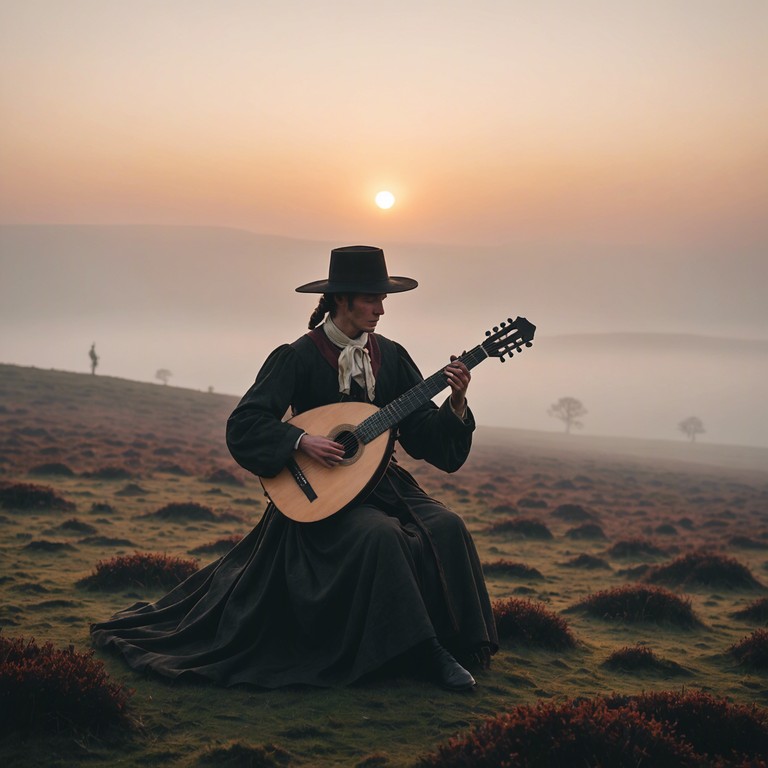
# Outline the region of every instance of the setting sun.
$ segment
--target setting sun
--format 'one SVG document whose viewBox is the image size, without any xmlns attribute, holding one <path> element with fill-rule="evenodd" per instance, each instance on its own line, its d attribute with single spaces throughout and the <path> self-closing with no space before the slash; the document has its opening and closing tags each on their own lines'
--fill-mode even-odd
<svg viewBox="0 0 768 768">
<path fill-rule="evenodd" d="M 395 202 L 395 197 L 391 192 L 387 191 L 381 191 L 376 194 L 375 198 L 375 202 L 377 206 L 381 209 L 388 209 L 392 207 Z"/>
</svg>

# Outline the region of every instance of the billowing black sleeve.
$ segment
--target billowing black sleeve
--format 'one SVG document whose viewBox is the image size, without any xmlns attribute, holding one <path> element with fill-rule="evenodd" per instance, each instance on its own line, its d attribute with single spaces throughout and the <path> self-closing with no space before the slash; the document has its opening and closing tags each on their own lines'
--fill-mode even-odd
<svg viewBox="0 0 768 768">
<path fill-rule="evenodd" d="M 432 400 L 421 406 L 400 423 L 399 432 L 399 441 L 405 451 L 414 458 L 424 460 L 438 468 L 447 472 L 453 472 L 459 469 L 466 460 L 470 452 L 475 424 L 474 418 L 469 407 L 463 420 L 450 409 L 449 396 L 439 408 Z M 400 345 L 396 344 L 400 358 L 398 375 L 400 392 L 404 392 L 419 383 L 423 379 L 417 367 L 406 351 Z"/>
<path fill-rule="evenodd" d="M 254 474 L 266 477 L 273 477 L 281 471 L 289 458 L 302 431 L 296 427 L 281 420 L 290 406 L 300 372 L 298 357 L 294 349 L 286 344 L 276 349 L 267 359 L 259 372 L 255 381 L 228 419 L 226 430 L 227 445 L 236 462 Z"/>
</svg>

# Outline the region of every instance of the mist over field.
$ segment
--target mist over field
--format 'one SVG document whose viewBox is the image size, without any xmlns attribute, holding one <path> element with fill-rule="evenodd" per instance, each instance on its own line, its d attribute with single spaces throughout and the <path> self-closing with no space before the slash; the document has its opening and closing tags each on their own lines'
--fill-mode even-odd
<svg viewBox="0 0 768 768">
<path fill-rule="evenodd" d="M 382 242 L 391 274 L 413 276 L 421 283 L 415 292 L 390 296 L 378 331 L 405 344 L 426 376 L 439 368 L 449 357 L 482 341 L 485 330 L 508 317 L 525 316 L 537 326 L 535 345 L 510 362 L 487 361 L 473 372 L 470 402 L 480 424 L 559 432 L 563 426 L 546 411 L 562 395 L 580 398 L 587 410 L 581 434 L 684 440 L 676 425 L 687 416 L 699 416 L 706 429 L 699 442 L 768 446 L 768 411 L 764 406 L 764 388 L 768 375 L 768 314 L 764 297 L 768 265 L 746 246 L 734 253 L 721 243 L 702 245 L 695 253 L 672 244 L 641 247 L 608 242 L 590 245 L 540 241 L 482 248 Z M 153 382 L 158 368 L 170 369 L 175 386 L 239 395 L 248 388 L 268 351 L 303 334 L 316 297 L 294 293 L 296 285 L 326 276 L 330 248 L 346 243 L 303 240 L 254 234 L 244 230 L 203 227 L 145 227 L 11 226 L 0 228 L 0 362 L 73 371 L 89 371 L 88 349 L 94 341 L 100 358 L 97 374 Z"/>
</svg>

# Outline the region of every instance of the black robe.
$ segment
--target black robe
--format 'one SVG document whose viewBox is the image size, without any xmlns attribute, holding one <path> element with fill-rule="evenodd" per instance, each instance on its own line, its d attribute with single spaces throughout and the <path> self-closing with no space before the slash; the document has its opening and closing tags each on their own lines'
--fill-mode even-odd
<svg viewBox="0 0 768 768">
<path fill-rule="evenodd" d="M 460 657 L 484 648 L 494 653 L 498 646 L 493 615 L 475 547 L 461 518 L 427 495 L 393 458 L 380 482 L 363 502 L 323 520 L 308 524 L 293 522 L 270 504 L 256 527 L 224 557 L 208 565 L 153 604 L 138 603 L 91 629 L 94 644 L 116 648 L 133 668 L 172 677 L 185 676 L 204 678 L 223 685 L 246 683 L 271 688 L 292 684 L 345 685 L 397 658 L 435 635 Z M 266 477 L 276 475 L 288 460 L 301 431 L 280 417 L 344 399 L 338 392 L 337 351 L 318 330 L 273 351 L 227 423 L 227 442 L 234 459 L 251 472 Z M 461 467 L 469 453 L 474 422 L 470 411 L 463 421 L 450 410 L 447 399 L 441 408 L 428 401 L 399 424 L 398 441 L 408 453 L 450 473 Z M 370 334 L 369 347 L 376 376 L 375 405 L 385 405 L 421 381 L 421 375 L 404 348 L 386 338 Z M 352 399 L 364 399 L 362 391 L 354 384 Z"/>
</svg>

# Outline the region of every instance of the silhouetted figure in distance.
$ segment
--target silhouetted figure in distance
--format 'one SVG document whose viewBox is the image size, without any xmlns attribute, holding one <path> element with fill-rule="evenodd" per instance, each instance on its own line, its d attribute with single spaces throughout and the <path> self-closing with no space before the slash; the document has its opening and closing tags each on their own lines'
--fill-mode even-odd
<svg viewBox="0 0 768 768">
<path fill-rule="evenodd" d="M 95 375 L 95 371 L 99 361 L 99 357 L 95 350 L 95 341 L 91 347 L 89 351 L 89 355 L 91 362 L 91 371 L 92 375 Z"/>
</svg>

